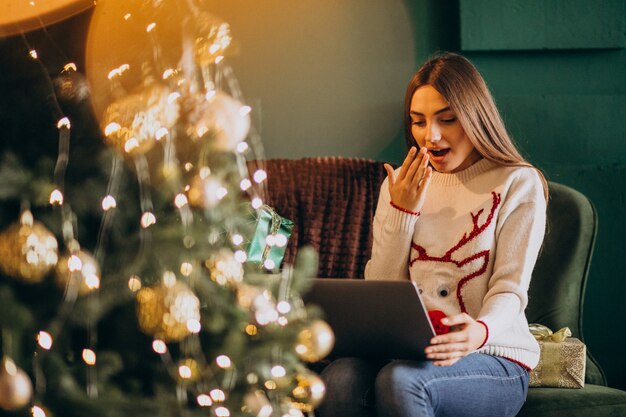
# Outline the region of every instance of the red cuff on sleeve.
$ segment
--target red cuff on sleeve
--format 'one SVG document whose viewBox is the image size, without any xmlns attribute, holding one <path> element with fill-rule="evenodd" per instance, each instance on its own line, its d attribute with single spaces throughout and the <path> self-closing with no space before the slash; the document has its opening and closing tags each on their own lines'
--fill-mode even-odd
<svg viewBox="0 0 626 417">
<path fill-rule="evenodd" d="M 397 205 L 392 201 L 390 201 L 390 205 L 396 209 L 405 213 L 411 214 L 412 215 L 419 216 L 420 214 L 420 212 L 416 212 L 408 210 Z"/>
<path fill-rule="evenodd" d="M 476 349 L 478 349 L 482 348 L 487 342 L 489 337 L 489 329 L 487 325 L 484 321 L 480 320 L 476 320 L 477 322 L 481 324 L 485 327 L 486 333 L 485 338 L 481 345 Z"/>
</svg>

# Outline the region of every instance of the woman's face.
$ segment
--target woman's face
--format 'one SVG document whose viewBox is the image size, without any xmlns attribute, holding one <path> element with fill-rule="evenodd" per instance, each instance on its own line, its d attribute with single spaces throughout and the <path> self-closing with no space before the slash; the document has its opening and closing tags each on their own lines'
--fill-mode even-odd
<svg viewBox="0 0 626 417">
<path fill-rule="evenodd" d="M 417 89 L 413 95 L 410 107 L 411 130 L 413 137 L 420 147 L 427 147 L 430 158 L 430 163 L 436 171 L 444 173 L 453 173 L 465 169 L 482 158 L 470 141 L 455 114 L 450 108 L 449 104 L 446 100 L 436 89 L 428 84 Z"/>
</svg>

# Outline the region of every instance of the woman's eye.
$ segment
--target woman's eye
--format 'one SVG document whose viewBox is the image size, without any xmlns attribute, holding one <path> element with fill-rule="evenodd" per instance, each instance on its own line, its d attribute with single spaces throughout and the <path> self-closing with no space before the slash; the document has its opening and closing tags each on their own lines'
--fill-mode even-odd
<svg viewBox="0 0 626 417">
<path fill-rule="evenodd" d="M 414 121 L 413 120 L 412 125 L 420 126 L 420 127 L 425 125 L 425 122 L 423 121 Z"/>
<path fill-rule="evenodd" d="M 446 119 L 442 119 L 441 122 L 447 124 L 451 124 L 453 123 L 458 119 L 454 118 L 450 118 Z"/>
</svg>

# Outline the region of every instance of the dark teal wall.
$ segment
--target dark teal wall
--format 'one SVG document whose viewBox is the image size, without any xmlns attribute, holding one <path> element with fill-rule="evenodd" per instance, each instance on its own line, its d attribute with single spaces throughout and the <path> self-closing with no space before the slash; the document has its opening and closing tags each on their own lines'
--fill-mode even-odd
<svg viewBox="0 0 626 417">
<path fill-rule="evenodd" d="M 623 353 L 626 337 L 626 204 L 626 49 L 609 49 L 510 51 L 460 51 L 472 60 L 484 76 L 504 116 L 507 126 L 528 159 L 544 170 L 548 179 L 574 187 L 588 196 L 597 208 L 600 226 L 584 306 L 584 333 L 588 347 L 606 372 L 610 385 L 626 390 L 626 357 Z M 424 1 L 407 1 L 407 7 L 414 23 L 414 32 L 418 61 L 438 49 L 460 50 L 459 5 L 454 1 Z M 404 152 L 403 140 L 398 136 L 373 157 L 399 162 Z M 587 13 L 594 13 L 594 8 L 586 8 Z"/>
</svg>

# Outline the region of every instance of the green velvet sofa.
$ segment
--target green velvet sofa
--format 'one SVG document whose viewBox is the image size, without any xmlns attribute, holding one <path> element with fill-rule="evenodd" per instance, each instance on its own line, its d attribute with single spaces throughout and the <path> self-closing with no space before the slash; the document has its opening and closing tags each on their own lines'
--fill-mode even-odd
<svg viewBox="0 0 626 417">
<path fill-rule="evenodd" d="M 276 159 L 259 162 L 268 172 L 267 201 L 282 215 L 294 221 L 295 226 L 285 258 L 286 262 L 293 263 L 298 247 L 310 244 L 318 250 L 320 262 L 318 275 L 322 277 L 342 277 L 361 278 L 371 250 L 371 226 L 380 186 L 386 174 L 381 162 L 355 158 L 330 157 L 326 158 L 306 158 L 298 160 Z M 550 193 L 547 234 L 531 282 L 527 312 L 529 322 L 541 323 L 555 330 L 565 326 L 570 328 L 574 337 L 584 340 L 582 329 L 583 302 L 597 227 L 597 215 L 591 203 L 584 195 L 564 185 L 549 182 Z M 626 392 L 606 386 L 606 379 L 598 363 L 587 349 L 586 383 L 583 389 L 531 388 L 525 405 L 518 415 L 522 417 L 609 417 L 626 416 Z"/>
</svg>

